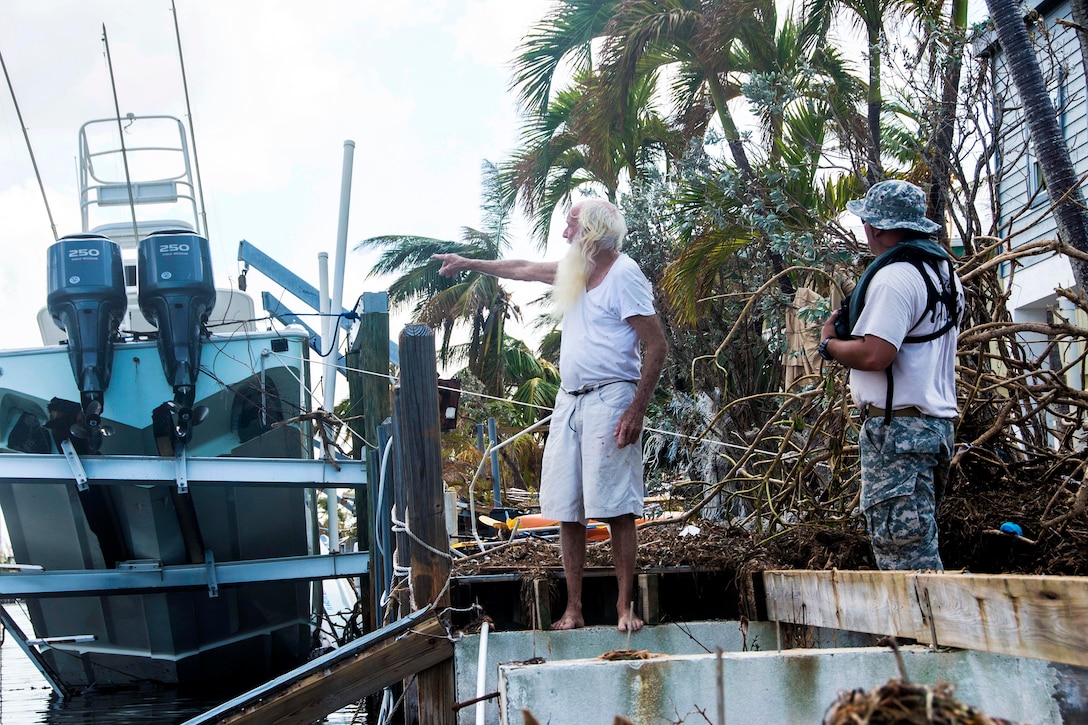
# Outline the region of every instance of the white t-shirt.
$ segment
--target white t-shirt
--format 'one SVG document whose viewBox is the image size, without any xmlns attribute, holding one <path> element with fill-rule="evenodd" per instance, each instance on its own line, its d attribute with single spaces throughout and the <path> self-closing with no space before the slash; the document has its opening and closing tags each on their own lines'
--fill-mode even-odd
<svg viewBox="0 0 1088 725">
<path fill-rule="evenodd" d="M 620 254 L 600 284 L 580 297 L 563 318 L 560 357 L 560 372 L 563 389 L 573 392 L 584 386 L 619 380 L 639 380 L 641 373 L 638 333 L 625 319 L 634 316 L 651 316 L 655 314 L 651 285 L 634 261 L 625 254 Z"/>
<path fill-rule="evenodd" d="M 949 312 L 943 304 L 937 303 L 935 320 L 928 311 L 923 315 L 927 301 L 926 286 L 917 268 L 909 262 L 890 263 L 876 272 L 868 288 L 864 308 L 852 331 L 855 337 L 874 335 L 894 345 L 899 350 L 892 364 L 893 384 L 893 409 L 911 406 L 917 407 L 924 415 L 949 419 L 957 416 L 955 373 L 958 325 L 934 341 L 923 343 L 903 343 L 906 335 L 917 336 L 935 332 L 947 321 Z M 850 370 L 850 385 L 853 398 L 859 409 L 869 404 L 882 409 L 887 406 L 887 375 L 885 371 Z M 923 267 L 939 290 L 940 286 L 931 265 L 924 263 Z M 955 282 L 961 311 L 964 305 L 962 288 L 957 278 Z M 948 268 L 942 263 L 936 266 L 943 272 Z"/>
</svg>

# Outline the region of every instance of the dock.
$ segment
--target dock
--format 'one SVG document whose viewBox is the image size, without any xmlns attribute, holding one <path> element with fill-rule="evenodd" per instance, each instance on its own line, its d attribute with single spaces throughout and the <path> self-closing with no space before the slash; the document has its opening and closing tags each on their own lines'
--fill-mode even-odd
<svg viewBox="0 0 1088 725">
<path fill-rule="evenodd" d="M 912 682 L 931 686 L 947 681 L 964 702 L 990 716 L 1019 722 L 1076 723 L 1088 720 L 1088 578 L 830 570 L 826 571 L 766 571 L 753 576 L 761 617 L 661 622 L 629 635 L 606 625 L 562 632 L 530 627 L 469 634 L 446 631 L 432 613 L 421 611 L 186 723 L 308 723 L 450 657 L 455 679 L 453 694 L 442 713 L 447 722 L 475 724 L 478 708 L 486 724 L 521 725 L 523 710 L 552 725 L 610 722 L 618 715 L 635 722 L 818 722 L 840 693 L 875 687 L 906 673 Z M 487 600 L 486 590 L 508 591 L 509 576 L 450 583 L 453 590 L 468 588 Z M 672 580 L 693 572 L 655 572 L 665 590 Z M 891 636 L 898 640 L 897 652 L 883 642 Z M 607 582 L 602 571 L 586 581 Z"/>
<path fill-rule="evenodd" d="M 273 723 L 307 725 L 385 688 L 394 685 L 423 669 L 453 658 L 453 646 L 444 627 L 429 609 L 420 611 L 315 659 L 196 718 L 188 720 L 184 725 L 203 725 L 214 723 L 241 725 Z"/>
</svg>

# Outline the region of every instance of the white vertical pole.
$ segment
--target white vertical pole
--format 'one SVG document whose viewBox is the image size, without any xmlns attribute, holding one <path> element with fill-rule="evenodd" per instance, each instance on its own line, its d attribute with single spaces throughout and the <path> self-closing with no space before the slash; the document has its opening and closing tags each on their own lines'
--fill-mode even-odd
<svg viewBox="0 0 1088 725">
<path fill-rule="evenodd" d="M 321 347 L 320 352 L 324 362 L 328 355 L 328 349 L 331 342 L 328 325 L 330 317 L 329 280 L 328 252 L 318 252 L 319 280 L 319 302 Z M 324 389 L 328 387 L 325 379 L 329 376 L 326 370 L 322 374 Z"/>
<path fill-rule="evenodd" d="M 481 698 L 485 693 L 485 689 L 487 669 L 487 652 L 489 625 L 488 621 L 484 620 L 481 627 L 478 660 L 476 697 Z M 476 703 L 476 725 L 484 725 L 485 720 L 484 701 L 481 700 Z"/>
<path fill-rule="evenodd" d="M 336 357 L 334 340 L 335 336 L 332 330 L 336 329 L 332 322 L 331 305 L 328 293 L 329 273 L 327 252 L 319 252 L 318 257 L 319 274 L 320 318 L 321 346 L 320 350 L 323 368 L 322 377 L 324 392 L 324 400 L 328 401 L 330 397 L 328 393 L 336 374 L 335 368 Z M 338 495 L 336 489 L 326 489 L 328 522 L 329 551 L 339 552 L 338 499 Z M 327 449 L 323 447 L 324 455 L 331 455 Z M 326 411 L 331 413 L 331 408 L 325 407 Z"/>
<path fill-rule="evenodd" d="M 324 409 L 331 414 L 335 406 L 335 392 L 338 370 L 338 334 L 340 327 L 340 312 L 343 308 L 343 293 L 346 259 L 347 236 L 353 163 L 354 142 L 348 139 L 344 144 L 337 241 L 333 266 L 333 286 L 327 318 L 327 342 L 324 347 L 329 353 L 326 363 L 324 382 Z M 330 514 L 329 534 L 331 550 L 339 551 L 338 517 L 332 515 L 338 511 L 338 505 Z M 330 501 L 339 502 L 338 491 L 329 490 Z M 332 538 L 334 530 L 338 537 Z"/>
<path fill-rule="evenodd" d="M 333 283 L 330 310 L 334 316 L 330 318 L 330 340 L 334 349 L 331 360 L 333 366 L 331 374 L 327 376 L 325 390 L 325 409 L 331 413 L 335 404 L 336 363 L 339 357 L 336 353 L 338 332 L 340 328 L 339 314 L 343 307 L 343 293 L 349 212 L 353 162 L 354 142 L 349 140 L 344 143 L 343 167 L 336 252 L 333 261 Z"/>
</svg>

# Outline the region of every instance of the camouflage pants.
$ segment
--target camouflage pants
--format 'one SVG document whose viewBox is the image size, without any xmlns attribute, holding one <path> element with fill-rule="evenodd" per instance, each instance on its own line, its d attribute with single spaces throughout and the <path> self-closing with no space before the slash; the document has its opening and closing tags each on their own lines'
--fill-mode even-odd
<svg viewBox="0 0 1088 725">
<path fill-rule="evenodd" d="M 866 520 L 877 565 L 881 570 L 923 569 L 944 570 L 939 554 L 936 515 L 937 499 L 947 480 L 954 438 L 953 421 L 926 417 L 896 417 L 886 426 L 882 417 L 870 417 L 864 421 L 859 441 L 862 476 L 861 507 Z"/>
</svg>

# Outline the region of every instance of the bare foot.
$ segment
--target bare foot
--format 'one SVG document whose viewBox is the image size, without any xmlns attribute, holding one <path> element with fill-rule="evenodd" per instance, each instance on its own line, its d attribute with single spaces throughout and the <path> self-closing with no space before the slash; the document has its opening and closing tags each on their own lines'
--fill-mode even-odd
<svg viewBox="0 0 1088 725">
<path fill-rule="evenodd" d="M 571 612 L 568 611 L 557 621 L 552 626 L 552 630 L 568 630 L 580 628 L 585 626 L 584 620 L 581 613 Z"/>
<path fill-rule="evenodd" d="M 621 632 L 635 632 L 639 630 L 644 626 L 644 622 L 635 614 L 632 609 L 620 615 L 617 629 Z"/>
</svg>

